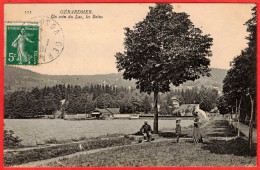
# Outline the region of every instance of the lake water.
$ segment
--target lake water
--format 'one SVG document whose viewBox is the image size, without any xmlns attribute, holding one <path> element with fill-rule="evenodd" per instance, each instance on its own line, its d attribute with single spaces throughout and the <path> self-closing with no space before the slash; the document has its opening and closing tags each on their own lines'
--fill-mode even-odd
<svg viewBox="0 0 260 170">
<path fill-rule="evenodd" d="M 13 130 L 15 134 L 21 138 L 24 145 L 34 145 L 38 142 L 43 142 L 49 139 L 54 138 L 58 140 L 78 139 L 81 137 L 86 137 L 86 138 L 102 136 L 103 135 L 120 133 L 125 134 L 131 134 L 135 133 L 140 130 L 140 129 L 143 124 L 144 119 L 126 120 L 121 119 L 107 120 L 88 120 L 74 121 L 59 119 L 5 119 L 4 122 L 6 130 Z M 159 130 L 172 129 L 176 127 L 175 120 L 159 120 Z M 182 120 L 181 123 L 182 127 L 186 127 L 191 126 L 192 122 L 191 118 L 186 120 Z M 153 119 L 148 119 L 148 123 L 153 127 Z"/>
</svg>

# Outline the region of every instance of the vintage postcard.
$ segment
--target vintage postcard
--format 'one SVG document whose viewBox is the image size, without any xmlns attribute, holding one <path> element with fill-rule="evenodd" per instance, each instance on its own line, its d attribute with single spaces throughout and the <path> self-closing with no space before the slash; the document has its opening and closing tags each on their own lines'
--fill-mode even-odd
<svg viewBox="0 0 260 170">
<path fill-rule="evenodd" d="M 258 12 L 256 3 L 25 3 L 4 3 L 3 39 L 4 54 L 2 66 L 4 70 L 4 113 L 3 159 L 4 167 L 257 167 L 257 85 L 257 24 Z"/>
</svg>

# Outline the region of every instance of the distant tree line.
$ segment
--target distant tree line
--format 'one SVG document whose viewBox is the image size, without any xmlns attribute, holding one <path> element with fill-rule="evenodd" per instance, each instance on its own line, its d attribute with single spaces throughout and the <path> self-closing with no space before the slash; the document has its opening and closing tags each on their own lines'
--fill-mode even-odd
<svg viewBox="0 0 260 170">
<path fill-rule="evenodd" d="M 173 107 L 171 98 L 174 97 L 175 97 L 179 100 L 181 104 L 199 104 L 201 109 L 208 112 L 216 107 L 217 100 L 219 96 L 218 91 L 215 89 L 211 88 L 207 88 L 203 86 L 201 88 L 193 87 L 195 88 L 184 90 L 173 90 L 170 92 L 163 94 L 161 94 L 159 98 L 160 110 L 159 112 L 162 114 L 170 114 L 171 110 L 171 107 Z"/>
<path fill-rule="evenodd" d="M 61 109 L 61 100 L 65 100 L 65 112 L 69 114 L 74 114 L 89 113 L 96 108 L 120 108 L 120 113 L 132 113 L 137 111 L 140 112 L 140 111 L 149 112 L 151 109 L 151 98 L 144 93 L 140 94 L 134 91 L 136 89 L 131 89 L 124 87 L 118 87 L 106 85 L 92 85 L 83 87 L 76 85 L 60 85 L 62 84 L 51 87 L 45 87 L 41 89 L 35 88 L 31 92 L 20 91 L 4 94 L 4 118 L 21 118 L 38 117 L 42 115 L 51 115 L 57 110 Z"/>
<path fill-rule="evenodd" d="M 144 93 L 140 93 L 139 90 L 132 88 L 110 86 L 108 85 L 92 85 L 83 87 L 76 85 L 60 85 L 62 84 L 51 87 L 45 87 L 41 89 L 35 88 L 31 92 L 19 91 L 5 94 L 4 99 L 4 118 L 28 118 L 39 117 L 43 115 L 51 115 L 56 111 L 61 109 L 61 100 L 67 101 L 64 104 L 64 111 L 68 114 L 76 114 L 89 113 L 96 108 L 120 108 L 120 114 L 141 112 L 148 113 L 153 112 L 152 106 L 153 102 L 153 98 L 151 96 Z M 195 88 L 186 90 L 174 90 L 168 93 L 163 94 L 159 94 L 160 114 L 172 114 L 172 102 L 171 98 L 174 96 L 178 98 L 182 104 L 200 104 L 203 110 L 208 111 L 215 107 L 218 95 L 218 91 L 214 89 L 210 89 L 203 87 L 199 89 Z"/>
</svg>

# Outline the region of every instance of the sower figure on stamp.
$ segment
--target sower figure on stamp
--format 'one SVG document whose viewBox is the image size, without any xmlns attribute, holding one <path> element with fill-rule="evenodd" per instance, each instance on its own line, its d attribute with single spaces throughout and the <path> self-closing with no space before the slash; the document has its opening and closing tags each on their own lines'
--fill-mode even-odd
<svg viewBox="0 0 260 170">
<path fill-rule="evenodd" d="M 152 129 L 150 125 L 149 126 L 148 121 L 144 121 L 144 125 L 142 126 L 140 130 L 144 136 L 144 140 L 147 140 L 149 143 L 151 141 L 152 133 Z"/>
<path fill-rule="evenodd" d="M 175 128 L 177 139 L 177 144 L 179 142 L 179 138 L 181 134 L 181 120 L 182 119 L 178 118 L 176 120 L 176 130 Z"/>
<path fill-rule="evenodd" d="M 23 61 L 24 62 L 28 62 L 29 61 L 30 63 L 30 57 L 25 50 L 25 41 L 27 41 L 31 43 L 34 43 L 34 41 L 29 40 L 25 34 L 25 32 L 24 28 L 22 28 L 19 35 L 18 36 L 13 42 L 12 45 L 13 47 L 17 48 L 18 57 L 17 60 L 18 62 L 19 60 L 21 65 Z"/>
</svg>

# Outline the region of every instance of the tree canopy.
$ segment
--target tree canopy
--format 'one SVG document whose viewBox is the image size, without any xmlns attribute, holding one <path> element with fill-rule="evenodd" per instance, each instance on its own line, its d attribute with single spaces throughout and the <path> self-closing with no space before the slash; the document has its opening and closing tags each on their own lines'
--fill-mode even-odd
<svg viewBox="0 0 260 170">
<path fill-rule="evenodd" d="M 225 99 L 222 99 L 227 102 L 229 106 L 235 107 L 236 103 L 236 99 L 238 99 L 242 97 L 240 96 L 244 97 L 244 101 L 249 103 L 251 103 L 247 101 L 249 100 L 249 96 L 247 95 L 251 95 L 256 101 L 256 63 L 257 55 L 256 50 L 257 46 L 256 41 L 257 36 L 256 35 L 256 7 L 252 8 L 253 13 L 253 17 L 244 24 L 248 26 L 247 30 L 249 33 L 248 37 L 245 39 L 248 39 L 248 47 L 245 49 L 241 51 L 240 55 L 234 58 L 232 62 L 231 63 L 232 67 L 228 72 L 226 77 L 224 78 L 223 83 L 223 92 Z M 244 114 L 242 117 L 245 118 Z"/>
<path fill-rule="evenodd" d="M 257 15 L 257 10 L 256 5 L 252 10 L 252 18 L 248 20 L 245 24 L 247 26 L 247 30 L 249 34 L 246 38 L 248 41 L 248 47 L 240 52 L 242 53 L 233 59 L 231 63 L 232 67 L 228 72 L 223 82 L 223 90 L 224 96 L 219 100 L 218 105 L 221 111 L 225 113 L 230 112 L 232 113 L 234 108 L 237 116 L 237 121 L 242 121 L 248 124 L 248 122 L 250 127 L 249 134 L 249 144 L 251 149 L 252 143 L 252 137 L 253 125 L 256 119 L 256 88 L 257 76 L 256 78 L 257 70 L 257 18 L 256 13 Z M 222 109 L 226 106 L 228 110 Z M 239 137 L 239 130 L 238 135 Z"/>
<path fill-rule="evenodd" d="M 124 44 L 125 48 L 124 52 L 116 53 L 117 65 L 118 71 L 123 71 L 123 78 L 129 80 L 133 79 L 137 80 L 136 87 L 142 92 L 146 92 L 150 95 L 154 91 L 155 99 L 155 109 L 157 113 L 157 96 L 159 92 L 165 92 L 170 91 L 170 84 L 177 86 L 189 80 L 195 80 L 203 76 L 210 76 L 208 67 L 210 63 L 209 56 L 211 56 L 211 52 L 210 48 L 213 40 L 209 35 L 203 35 L 201 30 L 193 25 L 186 13 L 178 13 L 173 11 L 173 5 L 165 3 L 155 4 L 155 7 L 150 7 L 150 11 L 145 18 L 134 26 L 133 29 L 125 28 L 125 37 Z M 156 128 L 156 114 L 155 116 L 155 132 L 159 131 L 157 126 Z"/>
</svg>

